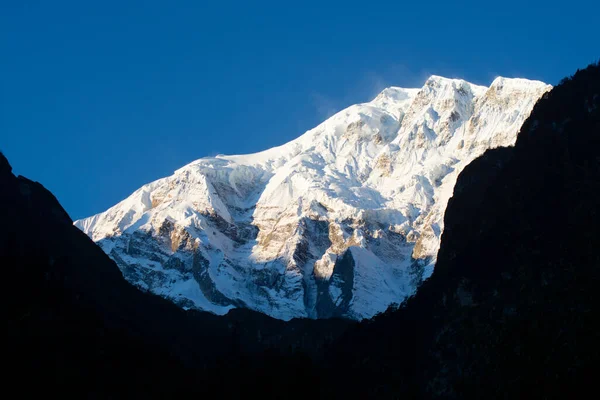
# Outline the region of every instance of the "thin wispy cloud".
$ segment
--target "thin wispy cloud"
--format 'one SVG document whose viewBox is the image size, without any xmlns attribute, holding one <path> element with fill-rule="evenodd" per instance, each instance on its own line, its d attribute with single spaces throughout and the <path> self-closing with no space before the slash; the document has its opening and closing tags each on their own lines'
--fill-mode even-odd
<svg viewBox="0 0 600 400">
<path fill-rule="evenodd" d="M 442 65 L 426 69 L 412 69 L 401 63 L 392 63 L 375 70 L 364 72 L 357 78 L 353 84 L 347 86 L 345 92 L 331 96 L 318 92 L 311 93 L 311 100 L 317 116 L 321 121 L 329 118 L 341 110 L 353 104 L 367 102 L 372 100 L 385 89 L 392 86 L 406 88 L 421 88 L 431 75 L 435 75 L 472 81 L 471 77 L 452 70 L 446 66 Z M 483 85 L 489 85 L 497 75 L 490 75 L 489 82 L 474 82 Z"/>
<path fill-rule="evenodd" d="M 326 119 L 331 117 L 341 109 L 339 102 L 332 98 L 320 93 L 315 92 L 311 94 L 313 104 L 319 117 L 323 119 Z"/>
<path fill-rule="evenodd" d="M 371 71 L 366 74 L 363 83 L 363 91 L 367 94 L 369 99 L 373 98 L 386 88 L 394 86 L 407 88 L 420 87 L 423 80 L 415 74 L 416 73 L 403 64 L 398 63 L 396 64 L 391 64 L 378 71 Z"/>
<path fill-rule="evenodd" d="M 324 120 L 329 118 L 341 110 L 353 104 L 367 102 L 372 100 L 387 87 L 396 86 L 408 88 L 421 87 L 423 83 L 429 76 L 423 71 L 416 73 L 407 67 L 401 64 L 392 64 L 380 70 L 376 71 L 368 71 L 360 76 L 356 80 L 352 85 L 348 85 L 344 93 L 337 93 L 335 97 L 318 92 L 311 93 L 311 99 L 317 115 L 320 120 Z"/>
</svg>

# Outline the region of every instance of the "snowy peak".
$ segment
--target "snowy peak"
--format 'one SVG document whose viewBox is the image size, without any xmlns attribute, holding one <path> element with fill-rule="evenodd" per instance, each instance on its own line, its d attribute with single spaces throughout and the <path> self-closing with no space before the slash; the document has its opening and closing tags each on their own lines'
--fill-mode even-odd
<svg viewBox="0 0 600 400">
<path fill-rule="evenodd" d="M 423 87 L 423 90 L 431 89 L 436 91 L 441 94 L 441 91 L 446 90 L 453 91 L 461 89 L 465 91 L 470 91 L 476 94 L 480 94 L 487 89 L 487 87 L 473 84 L 461 79 L 447 78 L 435 75 L 431 75 L 426 81 Z"/>
<path fill-rule="evenodd" d="M 399 108 L 407 107 L 419 91 L 419 89 L 406 89 L 398 87 L 390 87 L 385 89 L 372 100 L 369 104 L 392 111 Z"/>
<path fill-rule="evenodd" d="M 540 87 L 548 86 L 544 82 L 519 78 L 514 78 L 496 77 L 490 86 L 490 89 L 494 89 L 498 91 L 505 89 L 515 91 L 527 91 L 536 90 Z"/>
<path fill-rule="evenodd" d="M 433 268 L 443 227 L 443 213 L 461 169 L 488 148 L 513 144 L 518 130 L 539 97 L 551 87 L 533 80 L 497 78 L 489 88 L 454 79 L 431 76 L 420 89 L 387 88 L 369 102 L 348 107 L 287 144 L 255 154 L 202 158 L 181 168 L 172 175 L 143 186 L 125 200 L 99 215 L 74 222 L 116 261 L 129 281 L 166 297 L 187 308 L 197 308 L 221 314 L 236 306 L 251 308 L 282 319 L 301 317 L 320 318 L 338 316 L 361 319 L 385 310 L 391 303 L 400 303 Z"/>
</svg>

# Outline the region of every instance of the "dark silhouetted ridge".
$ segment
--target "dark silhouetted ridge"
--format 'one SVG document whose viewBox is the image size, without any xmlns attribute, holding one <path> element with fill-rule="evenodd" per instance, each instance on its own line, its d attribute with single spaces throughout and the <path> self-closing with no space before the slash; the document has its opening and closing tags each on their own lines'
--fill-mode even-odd
<svg viewBox="0 0 600 400">
<path fill-rule="evenodd" d="M 0 159 L 0 255 L 4 285 L 3 292 L 7 301 L 7 337 L 3 359 L 8 368 L 8 385 L 24 396 L 41 390 L 45 393 L 82 397 L 120 397 L 200 395 L 216 390 L 228 398 L 264 390 L 255 384 L 267 370 L 272 376 L 274 393 L 280 393 L 297 378 L 272 365 L 291 363 L 307 366 L 312 362 L 306 357 L 294 355 L 293 349 L 301 348 L 318 359 L 318 349 L 338 335 L 349 322 L 333 320 L 325 324 L 312 320 L 284 322 L 247 310 L 234 310 L 224 317 L 198 312 L 187 312 L 165 299 L 140 291 L 126 282 L 115 263 L 83 233 L 72 225 L 72 221 L 53 195 L 40 184 L 12 174 L 10 165 L 3 154 Z M 298 395 L 305 394 L 303 388 L 295 388 Z M 305 366 L 299 375 L 313 370 Z M 236 385 L 228 384 L 232 378 Z"/>
<path fill-rule="evenodd" d="M 600 361 L 600 332 L 596 328 L 600 302 L 600 217 L 598 212 L 600 201 L 600 65 L 594 64 L 565 80 L 539 101 L 521 130 L 515 147 L 490 150 L 466 167 L 460 175 L 445 215 L 445 227 L 434 273 L 398 311 L 390 311 L 348 333 L 338 344 L 333 362 L 351 366 L 351 392 L 373 397 L 464 398 L 541 398 L 572 397 L 595 389 L 596 368 Z M 344 351 L 353 348 L 351 355 Z"/>
</svg>

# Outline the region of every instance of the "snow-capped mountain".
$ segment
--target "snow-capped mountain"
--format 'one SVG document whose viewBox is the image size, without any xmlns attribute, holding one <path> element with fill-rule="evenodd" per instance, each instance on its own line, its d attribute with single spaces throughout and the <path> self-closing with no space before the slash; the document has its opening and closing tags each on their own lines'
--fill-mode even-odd
<svg viewBox="0 0 600 400">
<path fill-rule="evenodd" d="M 465 165 L 490 148 L 514 144 L 519 128 L 539 97 L 552 87 L 541 82 L 518 79 L 497 78 L 488 88 L 460 80 L 431 76 L 421 89 L 387 88 L 370 102 L 349 107 L 287 144 L 255 154 L 202 158 L 183 167 L 170 176 L 147 184 L 105 212 L 74 222 L 116 261 L 128 281 L 168 298 L 183 306 L 222 314 L 234 307 L 247 307 L 284 320 L 296 317 L 322 318 L 340 316 L 358 319 L 370 317 L 413 293 L 418 283 L 432 272 L 443 227 L 444 212 L 458 175 Z"/>
</svg>

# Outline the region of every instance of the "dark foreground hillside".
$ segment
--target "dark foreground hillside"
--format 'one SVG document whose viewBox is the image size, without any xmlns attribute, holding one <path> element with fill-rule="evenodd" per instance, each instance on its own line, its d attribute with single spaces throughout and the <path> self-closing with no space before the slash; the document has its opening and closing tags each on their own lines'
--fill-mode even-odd
<svg viewBox="0 0 600 400">
<path fill-rule="evenodd" d="M 256 378 L 268 373 L 273 380 L 268 389 L 278 394 L 288 390 L 288 385 L 295 381 L 282 366 L 288 363 L 307 366 L 309 354 L 317 361 L 324 345 L 337 337 L 350 322 L 339 320 L 320 321 L 296 320 L 287 323 L 246 310 L 234 310 L 224 317 L 198 312 L 186 312 L 165 299 L 140 291 L 126 282 L 115 263 L 83 233 L 72 225 L 72 221 L 51 193 L 38 183 L 13 175 L 7 159 L 0 153 L 0 264 L 2 268 L 4 302 L 7 306 L 2 356 L 5 372 L 6 389 L 14 389 L 23 396 L 41 391 L 47 395 L 59 394 L 80 397 L 172 397 L 178 394 L 205 394 L 215 390 L 232 396 L 264 390 Z M 303 348 L 303 355 L 293 355 L 297 348 Z M 303 387 L 293 389 L 303 396 Z"/>
<path fill-rule="evenodd" d="M 435 272 L 402 307 L 359 324 L 336 320 L 282 322 L 241 309 L 222 317 L 196 312 L 185 312 L 165 300 L 139 291 L 126 282 L 115 264 L 92 241 L 75 227 L 55 198 L 39 184 L 13 175 L 7 159 L 0 155 L 0 256 L 7 313 L 3 354 L 6 390 L 16 389 L 21 396 L 37 393 L 67 397 L 174 397 L 179 395 L 241 397 L 259 394 L 264 398 L 533 398 L 571 397 L 594 387 L 595 368 L 600 363 L 599 303 L 600 233 L 600 66 L 592 65 L 556 87 L 539 101 L 520 133 L 515 147 L 490 150 L 462 171 L 447 210 L 442 243 Z"/>
<path fill-rule="evenodd" d="M 540 100 L 521 129 L 515 147 L 490 150 L 465 168 L 459 178 L 445 215 L 445 229 L 434 275 L 397 311 L 391 311 L 353 330 L 337 343 L 338 352 L 332 356 L 333 364 L 351 366 L 349 392 L 388 398 L 403 394 L 413 397 L 457 398 L 543 398 L 570 397 L 595 387 L 595 371 L 600 362 L 600 332 L 597 321 L 600 314 L 600 68 L 597 63 L 565 80 Z"/>
</svg>

